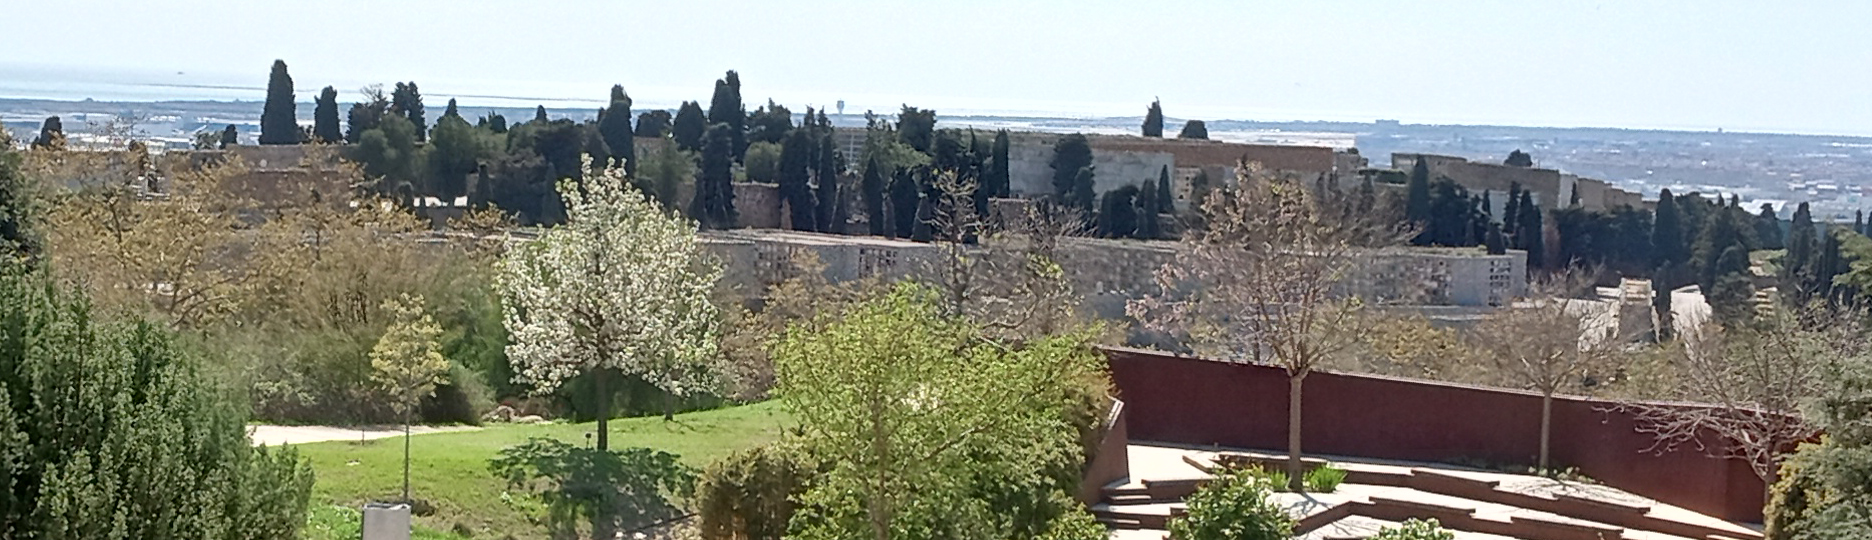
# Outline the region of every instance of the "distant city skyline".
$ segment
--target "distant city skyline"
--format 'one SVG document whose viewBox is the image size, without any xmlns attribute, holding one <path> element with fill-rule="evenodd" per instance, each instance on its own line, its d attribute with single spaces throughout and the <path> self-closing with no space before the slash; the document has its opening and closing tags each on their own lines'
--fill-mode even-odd
<svg viewBox="0 0 1872 540">
<path fill-rule="evenodd" d="M 138 85 L 124 97 L 156 99 L 169 90 L 199 99 L 257 99 L 272 59 L 287 60 L 302 97 L 330 84 L 349 94 L 364 84 L 415 80 L 434 107 L 455 96 L 505 96 L 554 100 L 549 107 L 598 102 L 612 83 L 623 84 L 643 107 L 669 107 L 682 100 L 708 101 L 713 80 L 730 68 L 740 72 L 750 110 L 772 98 L 794 110 L 846 101 L 846 113 L 893 113 L 903 103 L 953 114 L 1019 114 L 1079 117 L 1139 116 L 1154 97 L 1173 118 L 1362 121 L 1393 119 L 1409 123 L 1750 131 L 1872 136 L 1872 36 L 1859 27 L 1872 17 L 1872 4 L 1840 2 L 1518 2 L 1458 0 L 1421 7 L 1377 0 L 1297 2 L 903 2 L 852 0 L 746 3 L 706 0 L 650 3 L 579 0 L 552 3 L 336 0 L 317 4 L 162 0 L 125 3 L 82 1 L 30 3 L 7 8 L 11 46 L 0 57 L 0 98 L 103 94 Z M 464 103 L 526 107 L 524 100 L 463 99 Z"/>
</svg>

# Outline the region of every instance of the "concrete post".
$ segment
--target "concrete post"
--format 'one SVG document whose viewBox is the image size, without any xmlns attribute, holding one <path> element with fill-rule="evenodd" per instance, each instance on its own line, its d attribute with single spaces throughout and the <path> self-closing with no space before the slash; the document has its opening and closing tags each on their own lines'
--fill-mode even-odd
<svg viewBox="0 0 1872 540">
<path fill-rule="evenodd" d="M 411 513 L 409 504 L 369 503 L 362 508 L 362 540 L 409 540 L 411 536 Z"/>
</svg>

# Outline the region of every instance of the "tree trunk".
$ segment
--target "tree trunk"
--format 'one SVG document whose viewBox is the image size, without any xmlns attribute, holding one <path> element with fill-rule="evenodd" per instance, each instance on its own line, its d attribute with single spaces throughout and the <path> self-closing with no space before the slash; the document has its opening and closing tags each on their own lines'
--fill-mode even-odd
<svg viewBox="0 0 1872 540">
<path fill-rule="evenodd" d="M 411 497 L 410 478 L 410 437 L 411 433 L 410 424 L 411 419 L 409 411 L 412 407 L 407 407 L 404 414 L 405 426 L 403 472 L 403 501 L 407 504 L 414 504 Z"/>
<path fill-rule="evenodd" d="M 664 394 L 663 406 L 664 404 L 664 421 L 668 422 L 673 420 L 673 411 L 675 407 L 675 394 L 666 391 Z"/>
<path fill-rule="evenodd" d="M 608 423 L 612 413 L 612 395 L 608 386 L 609 373 L 605 370 L 594 371 L 594 396 L 597 401 L 596 448 L 601 451 L 608 451 Z"/>
<path fill-rule="evenodd" d="M 1550 476 L 1549 467 L 1553 393 L 1549 391 L 1542 394 L 1542 403 L 1538 465 L 1539 474 Z"/>
<path fill-rule="evenodd" d="M 1304 475 L 1302 459 L 1302 387 L 1305 373 L 1290 376 L 1288 443 L 1288 460 L 1286 468 L 1288 478 L 1289 490 L 1295 492 L 1304 492 Z"/>
</svg>

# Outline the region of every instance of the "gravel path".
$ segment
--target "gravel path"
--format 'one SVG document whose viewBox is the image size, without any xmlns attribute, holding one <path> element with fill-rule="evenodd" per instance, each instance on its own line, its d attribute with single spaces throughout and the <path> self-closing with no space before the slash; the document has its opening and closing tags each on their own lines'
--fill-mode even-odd
<svg viewBox="0 0 1872 540">
<path fill-rule="evenodd" d="M 362 428 L 357 428 L 326 426 L 298 426 L 256 425 L 249 427 L 249 435 L 255 445 L 264 444 L 271 446 L 341 440 L 355 440 L 376 439 L 403 435 L 402 428 L 395 426 L 373 426 Z M 482 428 L 471 426 L 412 426 L 411 433 L 416 434 L 477 430 Z"/>
</svg>

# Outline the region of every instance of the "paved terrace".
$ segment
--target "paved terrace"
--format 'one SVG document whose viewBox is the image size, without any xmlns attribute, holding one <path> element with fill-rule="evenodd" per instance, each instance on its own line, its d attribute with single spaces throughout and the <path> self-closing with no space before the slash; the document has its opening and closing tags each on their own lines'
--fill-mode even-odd
<svg viewBox="0 0 1872 540">
<path fill-rule="evenodd" d="M 1410 518 L 1436 518 L 1460 540 L 1757 540 L 1762 536 L 1753 529 L 1604 486 L 1432 464 L 1319 456 L 1306 459 L 1311 467 L 1328 463 L 1348 471 L 1347 479 L 1332 493 L 1307 494 L 1279 493 L 1274 497 L 1299 522 L 1296 539 L 1325 540 L 1366 538 Z M 1168 519 L 1185 511 L 1182 499 L 1211 477 L 1210 472 L 1223 463 L 1258 464 L 1278 469 L 1285 455 L 1242 450 L 1208 449 L 1145 443 L 1128 446 L 1130 477 L 1103 487 L 1103 501 L 1092 508 L 1096 516 L 1115 529 L 1114 540 L 1166 540 Z"/>
</svg>

